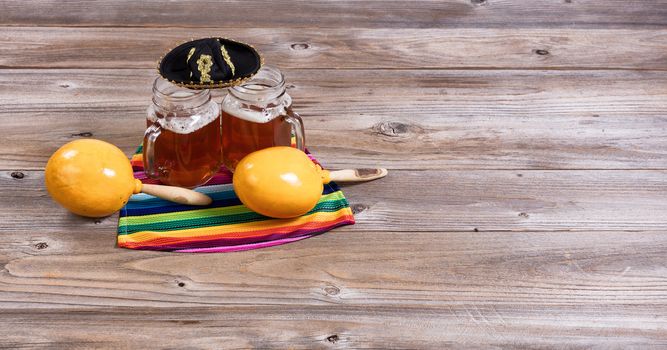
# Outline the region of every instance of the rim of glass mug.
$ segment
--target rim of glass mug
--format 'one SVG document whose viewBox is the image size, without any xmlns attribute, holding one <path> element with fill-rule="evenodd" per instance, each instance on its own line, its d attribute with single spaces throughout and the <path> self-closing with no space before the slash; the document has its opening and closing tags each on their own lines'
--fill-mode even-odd
<svg viewBox="0 0 667 350">
<path fill-rule="evenodd" d="M 259 102 L 267 103 L 280 98 L 286 93 L 284 74 L 276 67 L 269 65 L 264 65 L 251 79 L 240 85 L 233 86 L 229 88 L 229 93 L 238 99 L 254 103 Z"/>
<path fill-rule="evenodd" d="M 211 100 L 210 90 L 206 89 L 202 90 L 196 90 L 180 87 L 158 76 L 154 81 L 152 89 L 153 95 L 152 99 L 153 104 L 163 109 L 171 109 L 175 105 L 184 104 L 188 104 L 187 109 L 194 109 L 202 106 Z"/>
</svg>

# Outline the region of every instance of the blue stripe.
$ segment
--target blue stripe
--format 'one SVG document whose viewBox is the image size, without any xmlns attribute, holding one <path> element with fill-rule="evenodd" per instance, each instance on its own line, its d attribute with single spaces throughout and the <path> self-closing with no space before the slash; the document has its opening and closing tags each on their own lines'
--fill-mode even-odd
<svg viewBox="0 0 667 350">
<path fill-rule="evenodd" d="M 340 189 L 337 184 L 333 182 L 329 182 L 328 184 L 324 184 L 324 189 L 323 194 L 327 194 L 339 191 Z"/>
<path fill-rule="evenodd" d="M 165 202 L 166 203 L 156 207 L 144 207 L 132 208 L 128 205 L 126 208 L 124 216 L 136 216 L 154 214 L 167 213 L 200 209 L 217 208 L 222 207 L 233 206 L 242 204 L 238 198 L 235 197 L 231 199 L 225 199 L 214 201 L 208 206 L 204 207 L 200 206 L 194 206 L 178 204 L 177 203 Z"/>
</svg>

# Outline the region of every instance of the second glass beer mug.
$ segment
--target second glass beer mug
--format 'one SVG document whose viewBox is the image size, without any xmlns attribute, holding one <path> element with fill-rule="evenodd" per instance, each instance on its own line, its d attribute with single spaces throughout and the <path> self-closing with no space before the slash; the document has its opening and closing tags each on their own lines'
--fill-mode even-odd
<svg viewBox="0 0 667 350">
<path fill-rule="evenodd" d="M 192 188 L 203 184 L 211 178 L 219 169 L 222 157 L 221 146 L 221 122 L 219 106 L 211 98 L 209 90 L 194 90 L 178 87 L 159 77 L 153 85 L 153 103 L 148 109 L 147 124 L 148 128 L 145 133 L 143 153 L 144 169 L 148 176 L 169 185 Z"/>
<path fill-rule="evenodd" d="M 251 80 L 240 85 L 229 88 L 229 92 L 222 102 L 222 122 L 223 162 L 226 167 L 233 171 L 240 160 L 248 154 L 257 150 L 274 146 L 290 146 L 294 134 L 297 148 L 304 150 L 305 145 L 303 124 L 301 118 L 291 109 L 292 101 L 291 97 L 287 94 L 283 75 L 277 68 L 269 66 L 263 66 Z"/>
</svg>

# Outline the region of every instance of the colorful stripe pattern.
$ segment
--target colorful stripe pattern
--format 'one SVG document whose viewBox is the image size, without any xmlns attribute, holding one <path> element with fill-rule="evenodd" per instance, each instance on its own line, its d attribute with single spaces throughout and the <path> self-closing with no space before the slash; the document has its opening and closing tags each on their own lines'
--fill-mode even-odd
<svg viewBox="0 0 667 350">
<path fill-rule="evenodd" d="M 146 194 L 133 195 L 125 207 L 121 208 L 118 229 L 118 246 L 123 248 L 180 252 L 225 252 L 247 250 L 278 245 L 296 241 L 320 234 L 339 226 L 353 224 L 354 220 L 352 212 L 346 199 L 335 183 L 326 184 L 320 201 L 309 213 L 295 219 L 272 219 L 253 212 L 243 205 L 234 193 L 231 182 L 232 174 L 223 167 L 207 184 L 195 189 L 210 196 L 213 200 L 212 204 L 206 207 L 189 206 L 168 202 Z M 144 183 L 160 183 L 155 180 L 147 178 L 143 171 L 142 148 L 140 147 L 130 160 L 135 171 L 134 176 Z M 318 162 L 311 156 L 312 162 Z"/>
</svg>

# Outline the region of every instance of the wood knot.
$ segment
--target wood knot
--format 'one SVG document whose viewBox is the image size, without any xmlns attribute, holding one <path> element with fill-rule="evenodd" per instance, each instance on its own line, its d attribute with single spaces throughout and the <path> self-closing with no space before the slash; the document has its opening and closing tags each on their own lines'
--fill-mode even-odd
<svg viewBox="0 0 667 350">
<path fill-rule="evenodd" d="M 69 136 L 71 137 L 92 137 L 93 135 L 93 133 L 89 132 L 83 132 L 79 133 L 74 133 Z"/>
<path fill-rule="evenodd" d="M 185 287 L 186 284 L 183 282 L 179 282 L 176 284 L 180 287 Z"/>
<path fill-rule="evenodd" d="M 305 50 L 310 48 L 310 45 L 307 43 L 295 43 L 290 46 L 292 50 Z"/>
<path fill-rule="evenodd" d="M 326 340 L 331 343 L 335 343 L 339 341 L 339 339 L 338 335 L 334 334 L 327 337 Z"/>
<path fill-rule="evenodd" d="M 550 54 L 548 50 L 542 49 L 538 49 L 534 50 L 534 53 L 541 56 L 545 56 Z"/>
<path fill-rule="evenodd" d="M 479 229 L 478 228 L 474 228 L 473 231 L 475 232 L 479 232 Z"/>
<path fill-rule="evenodd" d="M 325 293 L 329 295 L 336 295 L 340 293 L 340 289 L 335 286 L 328 286 L 324 288 Z"/>
<path fill-rule="evenodd" d="M 48 248 L 48 244 L 45 242 L 38 242 L 40 243 L 36 243 L 34 246 L 36 249 L 41 250 Z"/>
<path fill-rule="evenodd" d="M 524 212 L 522 212 L 518 214 L 519 217 L 528 218 L 529 216 L 529 214 Z"/>
<path fill-rule="evenodd" d="M 373 128 L 374 132 L 378 134 L 386 136 L 391 138 L 406 137 L 412 133 L 416 133 L 420 132 L 419 128 L 415 126 L 410 125 L 399 122 L 383 122 L 376 124 Z"/>
<path fill-rule="evenodd" d="M 10 174 L 11 177 L 17 179 L 23 179 L 25 177 L 24 173 L 23 173 L 19 171 L 15 171 Z"/>
<path fill-rule="evenodd" d="M 68 88 L 71 86 L 67 83 L 62 83 L 58 85 L 62 88 Z"/>
<path fill-rule="evenodd" d="M 523 174 L 519 173 L 518 172 L 517 177 L 523 177 Z"/>
<path fill-rule="evenodd" d="M 351 204 L 351 209 L 354 215 L 362 212 L 368 209 L 369 207 L 368 205 L 362 204 L 353 204 L 352 206 Z"/>
</svg>

